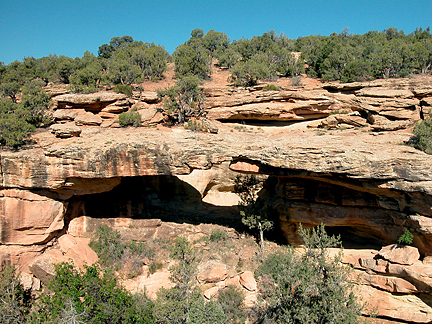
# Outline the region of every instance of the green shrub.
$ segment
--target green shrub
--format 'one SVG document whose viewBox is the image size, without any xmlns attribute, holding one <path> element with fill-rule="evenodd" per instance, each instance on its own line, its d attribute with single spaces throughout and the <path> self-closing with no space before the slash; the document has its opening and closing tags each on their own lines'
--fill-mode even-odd
<svg viewBox="0 0 432 324">
<path fill-rule="evenodd" d="M 13 103 L 11 100 L 4 98 L 0 98 L 0 144 L 14 148 L 24 145 L 31 133 L 35 130 L 35 126 L 28 122 L 28 111 L 24 108 L 22 104 Z"/>
<path fill-rule="evenodd" d="M 154 323 L 152 312 L 152 302 L 143 295 L 139 296 L 137 295 L 133 296 L 117 283 L 117 281 L 112 273 L 108 271 L 103 271 L 96 266 L 88 266 L 82 271 L 77 270 L 70 264 L 62 263 L 55 266 L 55 274 L 48 286 L 48 291 L 45 291 L 40 300 L 38 312 L 34 314 L 35 319 L 40 323 L 141 323 Z"/>
<path fill-rule="evenodd" d="M 414 127 L 413 132 L 415 136 L 410 140 L 408 144 L 418 149 L 423 151 L 428 154 L 432 154 L 432 119 L 429 117 L 424 120 L 420 122 Z"/>
<path fill-rule="evenodd" d="M 218 304 L 220 305 L 229 323 L 243 323 L 246 319 L 246 313 L 244 307 L 244 292 L 239 288 L 231 285 L 219 291 L 217 299 Z"/>
<path fill-rule="evenodd" d="M 276 85 L 272 84 L 268 84 L 262 89 L 265 91 L 278 91 L 279 89 Z"/>
<path fill-rule="evenodd" d="M 132 96 L 132 92 L 133 90 L 131 85 L 128 85 L 118 84 L 114 86 L 113 90 L 118 93 L 122 93 L 130 97 Z"/>
<path fill-rule="evenodd" d="M 184 126 L 184 128 L 189 130 L 203 132 L 207 132 L 208 128 L 204 125 L 203 121 L 200 122 L 196 120 L 188 120 L 188 121 Z"/>
<path fill-rule="evenodd" d="M 120 261 L 123 254 L 126 248 L 125 244 L 121 241 L 120 233 L 117 231 L 112 231 L 109 227 L 105 226 L 100 226 L 95 232 L 92 239 L 90 243 L 90 247 L 97 253 L 99 259 L 99 263 L 103 266 L 108 266 L 116 263 Z"/>
<path fill-rule="evenodd" d="M 125 275 L 128 279 L 139 275 L 142 273 L 143 259 L 146 258 L 153 260 L 155 256 L 154 249 L 149 247 L 145 242 L 124 241 L 121 237 L 119 231 L 112 231 L 108 226 L 100 226 L 95 232 L 90 243 L 90 247 L 98 254 L 100 265 L 105 268 L 112 268 L 116 270 L 124 268 Z"/>
<path fill-rule="evenodd" d="M 296 76 L 291 78 L 291 82 L 292 86 L 294 86 L 299 87 L 303 85 L 301 81 L 302 79 L 302 77 L 300 76 Z"/>
<path fill-rule="evenodd" d="M 190 308 L 189 317 L 187 323 L 190 324 L 223 324 L 230 323 L 227 318 L 220 304 L 214 300 L 206 301 L 201 297 L 197 297 L 192 303 Z"/>
<path fill-rule="evenodd" d="M 124 127 L 129 126 L 137 127 L 141 126 L 141 116 L 138 112 L 132 111 L 128 111 L 130 112 L 124 112 L 119 115 L 118 120 L 120 125 Z"/>
<path fill-rule="evenodd" d="M 29 306 L 25 300 L 25 293 L 23 288 L 20 283 L 15 267 L 12 265 L 6 265 L 1 269 L 0 274 L 0 323 L 10 324 L 21 323 L 26 323 L 26 316 L 29 311 Z"/>
<path fill-rule="evenodd" d="M 223 242 L 228 240 L 229 238 L 226 232 L 226 231 L 218 229 L 214 229 L 210 234 L 210 238 L 209 236 L 210 241 L 215 242 Z"/>
<path fill-rule="evenodd" d="M 18 148 L 27 142 L 30 135 L 36 128 L 50 123 L 51 119 L 47 113 L 50 105 L 50 95 L 45 92 L 42 87 L 43 82 L 34 80 L 26 83 L 22 88 L 21 103 L 16 103 L 6 98 L 0 98 L 0 144 L 14 148 Z"/>
<path fill-rule="evenodd" d="M 154 309 L 154 314 L 158 323 L 164 323 L 168 324 L 175 323 L 186 323 L 190 315 L 193 303 L 202 297 L 199 291 L 194 288 L 194 281 L 197 271 L 197 254 L 195 250 L 185 237 L 177 237 L 174 242 L 170 247 L 170 257 L 178 262 L 169 268 L 171 273 L 170 280 L 176 285 L 170 289 L 163 288 L 158 291 Z"/>
<path fill-rule="evenodd" d="M 261 266 L 256 270 L 255 274 L 259 279 L 259 291 L 264 302 L 258 308 L 259 323 L 337 323 L 341 324 L 352 323 L 358 323 L 361 309 L 352 290 L 352 286 L 348 281 L 349 269 L 340 262 L 342 257 L 341 253 L 335 257 L 329 257 L 328 248 L 340 246 L 340 238 L 330 237 L 326 234 L 323 224 L 310 232 L 300 228 L 299 232 L 305 244 L 304 253 L 298 254 L 290 247 L 268 256 Z"/>
<path fill-rule="evenodd" d="M 409 230 L 410 229 L 406 228 L 404 233 L 400 236 L 398 240 L 398 244 L 403 245 L 408 245 L 412 244 L 414 236 L 413 235 Z"/>
<path fill-rule="evenodd" d="M 149 270 L 150 274 L 154 274 L 157 271 L 163 268 L 163 263 L 157 262 L 152 262 L 149 267 Z"/>
</svg>

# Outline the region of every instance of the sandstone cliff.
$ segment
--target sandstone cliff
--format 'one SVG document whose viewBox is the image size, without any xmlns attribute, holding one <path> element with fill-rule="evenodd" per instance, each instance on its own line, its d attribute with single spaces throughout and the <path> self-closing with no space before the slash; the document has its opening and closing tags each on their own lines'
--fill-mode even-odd
<svg viewBox="0 0 432 324">
<path fill-rule="evenodd" d="M 33 258 L 42 253 L 44 246 L 57 243 L 80 217 L 100 219 L 117 218 L 159 219 L 177 223 L 212 223 L 224 225 L 240 226 L 236 208 L 237 198 L 233 191 L 235 176 L 242 173 L 259 175 L 265 185 L 259 195 L 273 206 L 272 217 L 280 234 L 290 244 L 300 244 L 296 231 L 300 223 L 307 228 L 323 223 L 332 234 L 341 234 L 346 247 L 379 249 L 385 245 L 394 244 L 407 227 L 414 235 L 413 245 L 420 251 L 420 261 L 432 254 L 432 156 L 403 144 L 411 138 L 410 127 L 427 114 L 432 94 L 432 85 L 428 79 L 416 79 L 346 84 L 330 84 L 297 88 L 280 83 L 281 91 L 265 91 L 260 87 L 249 89 L 211 86 L 205 87 L 207 116 L 218 128 L 217 134 L 191 132 L 181 127 L 163 127 L 117 128 L 115 121 L 119 113 L 136 107 L 147 125 L 157 124 L 164 119 L 155 92 L 134 93 L 132 98 L 108 92 L 88 95 L 63 94 L 53 97 L 56 102 L 54 116 L 59 123 L 49 131 L 40 131 L 33 136 L 37 144 L 19 151 L 1 151 L 1 173 L 1 249 L 28 271 Z M 384 268 L 361 278 L 366 286 L 375 289 L 362 292 L 378 300 L 385 292 L 390 300 L 400 293 L 421 298 L 422 294 L 430 295 L 429 279 L 418 279 L 424 276 L 423 270 L 391 269 L 387 262 Z M 385 317 L 406 321 L 423 322 L 431 319 L 428 315 L 415 320 L 382 310 Z M 415 286 L 392 280 L 392 287 L 404 287 L 387 289 L 388 276 L 395 276 Z M 60 260 L 67 254 L 64 249 L 59 256 L 55 252 L 49 259 Z M 363 270 L 369 269 L 364 262 L 357 267 Z M 427 303 L 426 308 L 426 314 L 432 314 Z"/>
</svg>

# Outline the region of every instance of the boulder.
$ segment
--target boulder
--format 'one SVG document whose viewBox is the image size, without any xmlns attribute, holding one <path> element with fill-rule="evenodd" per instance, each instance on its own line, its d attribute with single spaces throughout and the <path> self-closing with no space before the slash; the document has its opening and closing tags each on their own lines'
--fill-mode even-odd
<svg viewBox="0 0 432 324">
<path fill-rule="evenodd" d="M 150 107 L 145 109 L 141 109 L 137 111 L 139 113 L 141 117 L 141 121 L 142 121 L 144 125 L 150 125 L 160 123 L 162 122 L 164 118 L 162 113 L 158 111 L 159 110 L 154 107 Z"/>
<path fill-rule="evenodd" d="M 373 121 L 371 128 L 372 130 L 377 132 L 382 131 L 394 131 L 402 129 L 406 129 L 412 125 L 412 123 L 408 121 L 393 121 L 383 116 L 376 115 L 372 117 L 368 117 L 368 120 Z"/>
<path fill-rule="evenodd" d="M 49 128 L 54 135 L 59 138 L 65 138 L 76 137 L 80 136 L 81 132 L 82 132 L 81 128 L 71 123 L 66 123 L 64 124 L 54 124 L 49 127 Z"/>
<path fill-rule="evenodd" d="M 379 318 L 383 317 L 388 319 L 392 319 L 398 322 L 419 323 L 429 323 L 432 319 L 432 308 L 429 306 L 432 301 L 429 295 L 394 295 L 389 292 L 376 289 L 366 285 L 360 285 L 355 288 L 355 293 L 361 296 L 361 300 L 365 301 L 362 313 L 368 315 L 372 315 L 374 314 Z"/>
<path fill-rule="evenodd" d="M 410 266 L 395 264 L 390 263 L 388 267 L 388 273 L 391 275 L 395 275 L 406 279 L 416 286 L 416 288 L 419 292 L 432 293 L 432 267 L 418 263 L 414 265 Z"/>
<path fill-rule="evenodd" d="M 368 270 L 373 270 L 374 272 L 385 273 L 387 272 L 388 261 L 387 261 L 380 259 L 368 258 L 364 258 L 360 257 L 359 260 L 360 266 Z"/>
<path fill-rule="evenodd" d="M 240 276 L 239 284 L 249 291 L 256 291 L 257 289 L 257 285 L 253 272 L 249 271 L 244 271 Z"/>
<path fill-rule="evenodd" d="M 123 280 L 122 284 L 127 290 L 133 293 L 140 293 L 145 291 L 147 297 L 155 300 L 157 297 L 157 292 L 162 288 L 171 289 L 174 285 L 170 280 L 171 272 L 167 269 L 163 269 L 152 274 L 147 271 L 147 273 L 131 279 Z"/>
<path fill-rule="evenodd" d="M 82 268 L 85 264 L 89 266 L 93 264 L 98 261 L 98 257 L 96 253 L 89 247 L 90 239 L 86 238 L 80 238 L 74 237 L 68 234 L 63 234 L 58 240 L 60 250 L 61 250 L 66 258 L 73 260 L 75 266 Z"/>
<path fill-rule="evenodd" d="M 420 105 L 423 107 L 432 107 L 432 97 L 428 97 L 426 98 L 425 98 L 420 101 Z"/>
<path fill-rule="evenodd" d="M 202 122 L 204 127 L 207 128 L 208 131 L 213 134 L 217 134 L 218 132 L 218 127 L 215 122 L 209 120 L 205 118 Z"/>
<path fill-rule="evenodd" d="M 432 87 L 428 86 L 424 86 L 423 88 L 417 88 L 412 90 L 412 91 L 416 96 L 421 97 L 427 97 L 432 96 Z"/>
<path fill-rule="evenodd" d="M 90 112 L 84 112 L 86 113 L 82 113 L 77 116 L 74 121 L 77 126 L 85 125 L 92 126 L 99 126 L 102 122 L 103 121 L 101 117 Z"/>
<path fill-rule="evenodd" d="M 114 113 L 111 113 L 102 111 L 98 113 L 98 117 L 99 116 L 103 119 L 114 119 L 118 118 L 118 115 Z"/>
<path fill-rule="evenodd" d="M 402 246 L 395 244 L 383 247 L 379 252 L 378 255 L 387 260 L 393 263 L 396 263 L 404 265 L 411 265 L 418 260 L 419 260 L 420 256 L 418 249 L 416 247 L 408 246 Z"/>
<path fill-rule="evenodd" d="M 209 300 L 213 297 L 218 293 L 219 289 L 217 286 L 215 286 L 210 288 L 206 290 L 205 290 L 203 294 L 205 298 Z"/>
<path fill-rule="evenodd" d="M 47 285 L 55 274 L 55 265 L 64 262 L 68 262 L 68 259 L 62 255 L 62 253 L 58 250 L 53 249 L 47 251 L 41 256 L 36 259 L 29 267 L 29 269 L 34 276 L 40 280 L 43 284 Z"/>
<path fill-rule="evenodd" d="M 234 277 L 228 278 L 225 280 L 225 286 L 231 286 L 240 287 L 240 276 L 236 275 Z"/>
<path fill-rule="evenodd" d="M 207 114 L 207 118 L 213 120 L 267 120 L 288 121 L 314 119 L 327 116 L 329 107 L 334 101 L 327 99 L 325 100 L 307 100 L 295 102 L 269 102 L 253 103 L 227 107 L 219 107 L 210 109 Z"/>
<path fill-rule="evenodd" d="M 215 261 L 209 261 L 205 264 L 200 266 L 199 269 L 199 273 L 197 277 L 198 281 L 201 282 L 210 283 L 214 283 L 222 281 L 226 279 L 228 275 L 227 269 L 226 265 Z"/>
<path fill-rule="evenodd" d="M 19 276 L 19 280 L 21 285 L 24 290 L 28 290 L 32 289 L 33 285 L 33 279 L 34 279 L 32 275 L 28 273 L 22 272 L 21 272 Z"/>
<path fill-rule="evenodd" d="M 254 292 L 248 291 L 247 291 L 245 295 L 244 302 L 244 306 L 247 308 L 252 308 L 256 306 L 257 304 L 258 296 L 257 292 L 253 291 Z"/>
<path fill-rule="evenodd" d="M 354 115 L 342 114 L 337 114 L 329 116 L 320 122 L 319 123 L 319 127 L 331 128 L 333 129 L 338 127 L 342 124 L 351 125 L 355 127 L 362 127 L 367 126 L 367 121 L 363 118 L 359 116 Z"/>
<path fill-rule="evenodd" d="M 152 107 L 153 108 L 155 108 L 155 105 L 152 105 L 141 101 L 137 101 L 139 102 L 135 102 L 131 107 L 131 110 L 138 111 L 142 109 L 148 109 Z"/>
<path fill-rule="evenodd" d="M 74 108 L 84 108 L 88 110 L 99 110 L 106 106 L 119 100 L 124 100 L 128 97 L 123 94 L 113 92 L 104 91 L 95 93 L 87 94 L 65 94 L 57 96 L 53 98 L 54 104 L 57 108 L 63 108 L 67 109 Z"/>
<path fill-rule="evenodd" d="M 56 121 L 59 120 L 74 120 L 82 111 L 82 109 L 59 109 L 55 110 L 52 116 Z"/>
<path fill-rule="evenodd" d="M 120 127 L 120 126 L 117 121 L 117 124 L 115 119 L 104 119 L 100 126 L 102 128 L 108 128 L 110 127 L 117 128 L 113 126 L 116 125 L 118 126 L 116 127 Z"/>
<path fill-rule="evenodd" d="M 155 103 L 159 101 L 159 99 L 156 91 L 142 91 L 140 96 L 140 100 L 147 103 Z"/>
<path fill-rule="evenodd" d="M 122 112 L 127 111 L 129 110 L 130 104 L 128 100 L 126 99 L 124 99 L 105 106 L 106 107 L 102 108 L 101 112 L 112 113 L 118 114 Z"/>
</svg>

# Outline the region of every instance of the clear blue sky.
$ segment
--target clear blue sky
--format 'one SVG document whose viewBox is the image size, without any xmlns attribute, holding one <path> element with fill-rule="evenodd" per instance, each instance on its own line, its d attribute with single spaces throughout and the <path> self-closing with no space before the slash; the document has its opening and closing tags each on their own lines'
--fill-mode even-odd
<svg viewBox="0 0 432 324">
<path fill-rule="evenodd" d="M 334 32 L 338 33 L 347 26 L 352 34 L 363 34 L 371 29 L 381 31 L 391 26 L 410 34 L 416 27 L 432 27 L 432 0 L 374 0 L 348 0 L 344 1 L 328 0 L 281 1 L 277 0 L 225 1 L 203 1 L 181 0 L 175 1 L 129 0 L 0 0 L 0 61 L 6 64 L 27 56 L 38 58 L 52 54 L 80 57 L 88 50 L 96 55 L 99 46 L 109 42 L 112 37 L 130 35 L 136 40 L 161 44 L 171 53 L 189 38 L 192 29 L 201 28 L 206 32 L 211 29 L 226 33 L 231 40 L 261 35 L 268 30 L 274 30 L 278 33 L 283 33 L 293 39 L 301 36 L 314 35 L 328 35 Z"/>
</svg>

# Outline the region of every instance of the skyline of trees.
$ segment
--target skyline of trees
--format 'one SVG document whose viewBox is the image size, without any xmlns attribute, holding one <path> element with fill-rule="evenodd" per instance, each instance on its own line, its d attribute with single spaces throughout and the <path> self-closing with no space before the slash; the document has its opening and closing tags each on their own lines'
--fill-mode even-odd
<svg viewBox="0 0 432 324">
<path fill-rule="evenodd" d="M 231 41 L 225 33 L 209 30 L 206 35 L 201 28 L 192 30 L 190 39 L 177 47 L 171 56 L 162 46 L 151 43 L 133 40 L 132 36 L 113 37 L 109 43 L 100 46 L 97 55 L 87 51 L 80 57 L 72 58 L 62 55 L 51 54 L 43 58 L 25 57 L 21 61 L 17 60 L 6 65 L 0 61 L 0 94 L 16 103 L 16 96 L 27 81 L 37 78 L 45 82 L 59 82 L 70 85 L 75 92 L 91 92 L 101 85 L 132 84 L 141 82 L 146 79 L 155 81 L 163 77 L 168 62 L 174 62 L 176 76 L 181 77 L 192 74 L 204 80 L 210 79 L 212 59 L 216 59 L 220 67 L 229 69 L 232 74 L 231 81 L 236 85 L 255 85 L 259 80 L 270 81 L 280 77 L 295 76 L 305 72 L 311 77 L 317 77 L 327 81 L 339 80 L 345 82 L 368 80 L 379 78 L 406 77 L 414 73 L 430 73 L 432 64 L 432 36 L 429 28 L 417 28 L 409 35 L 393 27 L 380 31 L 370 31 L 362 35 L 350 34 L 347 29 L 329 36 L 314 35 L 290 39 L 284 35 L 269 31 L 260 36 Z M 293 53 L 301 53 L 299 59 Z"/>
</svg>

